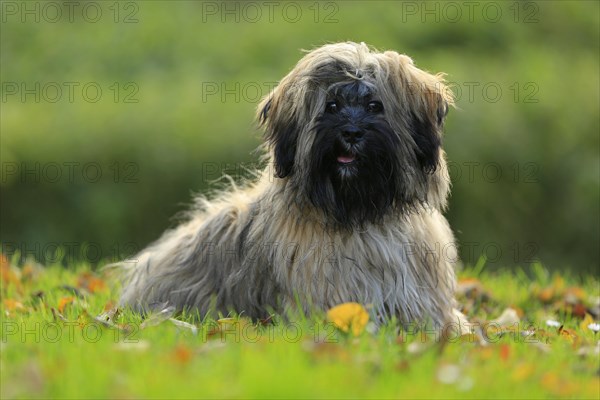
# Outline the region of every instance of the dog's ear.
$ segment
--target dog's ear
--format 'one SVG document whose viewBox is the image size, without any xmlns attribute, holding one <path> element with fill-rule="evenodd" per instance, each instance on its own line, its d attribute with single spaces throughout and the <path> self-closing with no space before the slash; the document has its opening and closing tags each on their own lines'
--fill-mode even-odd
<svg viewBox="0 0 600 400">
<path fill-rule="evenodd" d="M 441 143 L 441 136 L 437 134 L 435 126 L 430 121 L 415 113 L 413 113 L 411 123 L 411 135 L 417 147 L 416 152 L 417 159 L 425 172 L 432 173 L 437 169 L 439 158 Z"/>
<path fill-rule="evenodd" d="M 453 94 L 445 83 L 443 74 L 434 75 L 417 68 L 410 57 L 396 54 L 399 66 L 400 84 L 404 86 L 402 93 L 407 93 L 406 102 L 410 110 L 410 123 L 411 136 L 416 145 L 416 156 L 424 171 L 431 174 L 439 167 L 444 122 L 449 109 L 453 104 Z"/>
<path fill-rule="evenodd" d="M 280 178 L 285 178 L 293 173 L 298 136 L 298 126 L 292 109 L 285 106 L 285 87 L 280 84 L 275 91 L 263 100 L 259 106 L 258 113 L 259 124 L 265 128 L 265 140 L 273 154 L 275 171 L 275 175 Z"/>
<path fill-rule="evenodd" d="M 417 147 L 417 158 L 425 172 L 432 173 L 436 170 L 439 164 L 440 151 L 442 144 L 443 126 L 449 108 L 448 103 L 441 95 L 425 88 L 423 93 L 418 94 L 424 99 L 421 103 L 425 109 L 419 109 L 411 111 L 411 135 Z"/>
</svg>

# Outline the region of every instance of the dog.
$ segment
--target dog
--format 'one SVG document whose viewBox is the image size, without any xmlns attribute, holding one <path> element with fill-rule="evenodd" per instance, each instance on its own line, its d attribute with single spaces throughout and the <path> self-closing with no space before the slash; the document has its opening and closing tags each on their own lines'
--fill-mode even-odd
<svg viewBox="0 0 600 400">
<path fill-rule="evenodd" d="M 444 120 L 454 100 L 442 74 L 431 74 L 417 68 L 410 57 L 391 51 L 379 52 L 362 43 L 345 42 L 325 45 L 308 52 L 258 106 L 258 125 L 264 129 L 264 152 L 267 165 L 252 182 L 224 191 L 211 200 L 201 197 L 184 222 L 137 255 L 137 263 L 127 265 L 120 304 L 144 313 L 157 304 L 166 304 L 204 316 L 235 312 L 259 321 L 274 313 L 300 311 L 308 314 L 346 302 L 361 302 L 378 320 L 394 317 L 403 323 L 426 322 L 439 327 L 456 319 L 454 296 L 456 251 L 452 231 L 442 213 L 445 208 L 450 185 L 444 151 L 441 146 Z"/>
</svg>

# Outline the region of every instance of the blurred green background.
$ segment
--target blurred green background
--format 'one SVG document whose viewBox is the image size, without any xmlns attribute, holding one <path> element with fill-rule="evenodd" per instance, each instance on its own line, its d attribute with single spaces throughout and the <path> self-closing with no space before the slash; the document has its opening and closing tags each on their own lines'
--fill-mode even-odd
<svg viewBox="0 0 600 400">
<path fill-rule="evenodd" d="M 118 258 L 144 246 L 176 223 L 172 217 L 190 204 L 192 191 L 205 193 L 222 171 L 235 174 L 258 159 L 253 150 L 261 141 L 253 118 L 258 99 L 291 69 L 304 50 L 334 41 L 363 41 L 381 50 L 392 49 L 410 55 L 421 69 L 446 72 L 458 95 L 457 108 L 448 116 L 445 141 L 454 186 L 447 215 L 460 243 L 463 261 L 473 263 L 486 254 L 489 268 L 526 265 L 539 259 L 550 268 L 599 271 L 599 167 L 599 3 L 594 1 L 496 2 L 247 2 L 148 1 L 130 2 L 1 2 L 1 213 L 0 236 L 4 253 L 33 256 L 44 262 L 60 256 L 97 262 Z"/>
</svg>

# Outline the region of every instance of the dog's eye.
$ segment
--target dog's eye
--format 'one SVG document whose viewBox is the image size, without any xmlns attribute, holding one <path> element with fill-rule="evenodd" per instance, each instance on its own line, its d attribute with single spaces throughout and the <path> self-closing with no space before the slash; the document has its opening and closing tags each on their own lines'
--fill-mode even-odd
<svg viewBox="0 0 600 400">
<path fill-rule="evenodd" d="M 370 101 L 367 106 L 367 110 L 371 113 L 379 113 L 383 111 L 383 106 L 381 102 L 377 101 Z"/>
<path fill-rule="evenodd" d="M 336 113 L 338 110 L 338 105 L 336 101 L 330 101 L 332 102 L 328 102 L 326 105 L 325 111 L 329 113 Z"/>
</svg>

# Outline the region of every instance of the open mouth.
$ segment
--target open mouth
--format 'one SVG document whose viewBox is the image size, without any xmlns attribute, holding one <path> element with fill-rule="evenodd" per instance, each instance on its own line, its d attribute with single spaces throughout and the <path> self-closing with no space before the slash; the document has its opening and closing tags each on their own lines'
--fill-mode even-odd
<svg viewBox="0 0 600 400">
<path fill-rule="evenodd" d="M 337 157 L 337 162 L 341 164 L 349 164 L 355 161 L 356 159 L 357 158 L 353 155 L 349 155 L 351 154 L 347 155 L 341 155 Z"/>
<path fill-rule="evenodd" d="M 352 164 L 355 160 L 356 162 L 356 154 L 351 147 L 347 146 L 337 146 L 337 147 L 336 151 L 337 155 L 336 159 L 338 163 L 343 165 L 348 164 Z"/>
</svg>

